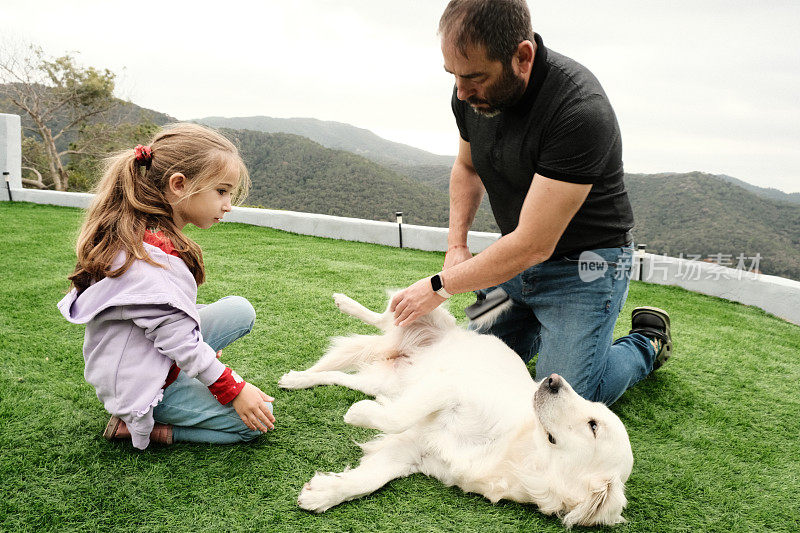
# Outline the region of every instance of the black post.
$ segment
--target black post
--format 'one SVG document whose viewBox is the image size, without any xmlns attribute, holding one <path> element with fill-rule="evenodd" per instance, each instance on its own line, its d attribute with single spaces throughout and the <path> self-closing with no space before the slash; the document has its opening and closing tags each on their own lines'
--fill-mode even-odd
<svg viewBox="0 0 800 533">
<path fill-rule="evenodd" d="M 637 254 L 637 273 L 636 280 L 642 281 L 643 259 L 643 255 L 646 249 L 646 244 L 637 244 L 637 251 L 641 253 Z"/>
<path fill-rule="evenodd" d="M 9 198 L 9 202 L 13 202 L 10 186 L 10 174 L 7 170 L 3 172 L 4 179 L 6 183 Z"/>
<path fill-rule="evenodd" d="M 396 213 L 396 220 L 398 224 L 399 240 L 399 247 L 403 249 L 402 227 L 402 217 L 403 213 L 399 211 L 397 212 Z"/>
</svg>

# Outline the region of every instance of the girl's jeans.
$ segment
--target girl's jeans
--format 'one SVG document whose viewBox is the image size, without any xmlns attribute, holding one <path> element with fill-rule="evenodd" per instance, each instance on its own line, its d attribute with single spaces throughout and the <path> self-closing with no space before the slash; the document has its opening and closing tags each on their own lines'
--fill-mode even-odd
<svg viewBox="0 0 800 533">
<path fill-rule="evenodd" d="M 593 250 L 538 264 L 500 285 L 513 300 L 513 306 L 487 329 L 480 332 L 496 335 L 519 354 L 526 363 L 538 353 L 535 379 L 540 380 L 556 372 L 567 380 L 577 393 L 589 400 L 612 404 L 630 387 L 652 372 L 655 350 L 645 336 L 638 334 L 627 335 L 612 342 L 614 325 L 627 297 L 632 265 L 632 247 L 618 247 Z"/>
<path fill-rule="evenodd" d="M 231 403 L 223 405 L 216 400 L 205 385 L 195 378 L 189 378 L 181 371 L 176 380 L 165 389 L 163 399 L 154 409 L 154 421 L 173 425 L 173 440 L 180 441 L 226 444 L 252 440 L 262 432 L 249 429 L 236 412 Z M 228 296 L 200 309 L 201 331 L 204 341 L 216 351 L 220 350 L 251 331 L 255 320 L 255 312 L 251 304 L 244 298 L 236 296 Z M 272 405 L 268 403 L 270 410 Z"/>
</svg>

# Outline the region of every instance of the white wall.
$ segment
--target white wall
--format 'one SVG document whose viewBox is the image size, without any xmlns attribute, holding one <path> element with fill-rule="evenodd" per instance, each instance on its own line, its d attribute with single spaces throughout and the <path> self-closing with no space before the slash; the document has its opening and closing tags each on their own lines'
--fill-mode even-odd
<svg viewBox="0 0 800 533">
<path fill-rule="evenodd" d="M 270 227 L 301 234 L 353 241 L 374 243 L 398 247 L 400 238 L 398 224 L 391 222 L 375 221 L 353 218 L 275 210 L 239 207 L 234 207 L 232 212 L 225 217 L 225 221 Z M 447 251 L 447 228 L 440 228 L 403 224 L 402 229 L 403 247 L 431 251 Z M 499 238 L 498 233 L 469 232 L 468 244 L 473 253 L 481 252 Z"/>
<path fill-rule="evenodd" d="M 793 323 L 800 325 L 800 282 L 775 276 L 761 274 L 742 269 L 725 267 L 717 264 L 653 254 L 641 254 L 637 253 L 641 260 L 641 280 L 652 283 L 680 286 L 688 290 L 718 297 L 748 305 L 753 305 Z M 753 265 L 751 260 L 744 266 L 749 269 Z"/>
<path fill-rule="evenodd" d="M 637 252 L 641 267 L 641 279 L 646 282 L 679 286 L 689 290 L 759 307 L 790 322 L 800 325 L 800 282 L 796 281 L 719 266 L 711 263 Z M 398 246 L 398 225 L 394 223 L 287 211 L 237 207 L 225 217 L 226 221 L 269 227 L 301 234 L 394 246 Z M 12 189 L 14 200 L 83 208 L 89 206 L 92 194 L 48 191 L 33 189 Z M 403 224 L 403 243 L 405 247 L 431 251 L 446 251 L 447 229 Z M 469 249 L 474 253 L 482 251 L 498 238 L 500 234 L 470 232 L 468 238 Z"/>
<path fill-rule="evenodd" d="M 243 207 L 234 207 L 231 213 L 225 216 L 225 221 L 275 228 L 295 233 L 337 239 L 395 246 L 399 246 L 399 231 L 396 223 L 317 214 Z M 34 189 L 12 190 L 13 200 L 81 208 L 87 208 L 94 195 L 87 193 L 58 192 Z M 429 251 L 445 251 L 447 247 L 447 229 L 403 224 L 402 229 L 404 247 Z M 469 232 L 468 244 L 473 253 L 481 252 L 499 238 L 498 233 Z"/>
<path fill-rule="evenodd" d="M 11 114 L 4 114 L 0 113 L 0 190 L 0 200 L 8 200 L 8 195 L 6 182 L 6 178 L 10 178 L 10 186 L 12 190 L 22 188 L 21 175 L 21 120 L 19 115 Z M 2 173 L 9 172 L 7 176 Z"/>
</svg>

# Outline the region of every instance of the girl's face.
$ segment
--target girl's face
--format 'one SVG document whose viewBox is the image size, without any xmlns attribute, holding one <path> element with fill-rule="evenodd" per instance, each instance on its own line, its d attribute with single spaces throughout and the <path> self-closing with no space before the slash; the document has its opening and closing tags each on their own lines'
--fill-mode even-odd
<svg viewBox="0 0 800 533">
<path fill-rule="evenodd" d="M 179 199 L 173 206 L 173 220 L 177 227 L 182 229 L 188 222 L 202 229 L 206 229 L 221 221 L 225 213 L 231 212 L 231 196 L 238 184 L 238 177 L 224 177 L 212 187 Z"/>
</svg>

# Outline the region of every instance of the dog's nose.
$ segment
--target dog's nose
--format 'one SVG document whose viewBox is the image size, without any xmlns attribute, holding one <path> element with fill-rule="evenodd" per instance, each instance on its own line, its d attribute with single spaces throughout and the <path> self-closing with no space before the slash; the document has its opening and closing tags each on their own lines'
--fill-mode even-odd
<svg viewBox="0 0 800 533">
<path fill-rule="evenodd" d="M 558 374 L 552 373 L 548 379 L 548 386 L 549 390 L 553 393 L 557 393 L 562 386 L 563 380 Z"/>
</svg>

